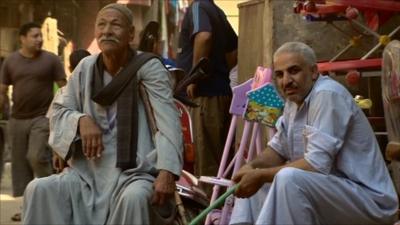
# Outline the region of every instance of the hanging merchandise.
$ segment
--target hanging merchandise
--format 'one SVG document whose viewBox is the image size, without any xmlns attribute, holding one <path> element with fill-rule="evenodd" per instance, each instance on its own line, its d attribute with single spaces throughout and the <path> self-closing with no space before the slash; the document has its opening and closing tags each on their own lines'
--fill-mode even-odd
<svg viewBox="0 0 400 225">
<path fill-rule="evenodd" d="M 161 37 L 160 37 L 162 48 L 162 53 L 161 53 L 163 57 L 168 58 L 168 30 L 166 16 L 166 2 L 165 0 L 161 0 L 159 1 L 160 7 L 159 6 L 160 11 L 160 15 L 161 33 Z"/>
<path fill-rule="evenodd" d="M 179 10 L 185 10 L 189 5 L 189 4 L 188 0 L 176 0 L 178 4 Z"/>
<path fill-rule="evenodd" d="M 44 21 L 41 29 L 43 37 L 43 44 L 42 48 L 57 55 L 58 55 L 59 35 L 58 37 L 57 28 L 57 20 L 53 18 L 49 17 L 47 17 Z"/>
<path fill-rule="evenodd" d="M 170 3 L 170 9 L 171 7 L 170 11 L 173 15 L 173 24 L 176 26 L 180 25 L 179 24 L 179 17 L 180 19 L 179 13 L 180 15 L 179 6 L 179 1 L 177 0 L 171 0 L 169 1 Z"/>
<path fill-rule="evenodd" d="M 178 20 L 177 24 L 178 22 L 178 26 L 180 29 L 182 21 L 187 9 L 189 6 L 189 4 L 187 0 L 178 0 L 178 4 L 179 16 Z"/>
</svg>

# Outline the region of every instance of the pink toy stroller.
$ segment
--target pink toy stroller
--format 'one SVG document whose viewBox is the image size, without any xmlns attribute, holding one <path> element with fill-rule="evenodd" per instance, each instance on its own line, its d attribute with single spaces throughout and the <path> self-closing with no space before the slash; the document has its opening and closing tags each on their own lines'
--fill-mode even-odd
<svg viewBox="0 0 400 225">
<path fill-rule="evenodd" d="M 214 184 L 212 197 L 210 202 L 212 205 L 219 195 L 220 186 L 229 187 L 234 186 L 230 180 L 225 179 L 233 167 L 233 174 L 239 169 L 245 160 L 249 160 L 262 151 L 260 124 L 266 125 L 271 128 L 269 134 L 273 134 L 275 124 L 282 111 L 284 103 L 277 93 L 274 86 L 271 82 L 272 71 L 267 68 L 258 67 L 254 78 L 238 86 L 233 89 L 233 97 L 230 109 L 232 115 L 232 119 L 222 158 L 217 177 L 200 177 L 200 181 L 203 182 Z M 233 196 L 226 197 L 225 204 L 221 210 L 214 210 L 207 215 L 206 224 L 228 224 L 234 200 Z M 227 160 L 231 146 L 238 118 L 244 119 L 244 127 L 239 148 L 233 160 L 227 165 Z M 200 220 L 201 215 L 196 218 L 189 224 L 197 224 Z M 250 134 L 250 130 L 252 134 L 250 141 L 250 145 L 245 153 Z M 243 156 L 247 153 L 247 159 Z M 227 192 L 233 192 L 232 188 Z"/>
</svg>

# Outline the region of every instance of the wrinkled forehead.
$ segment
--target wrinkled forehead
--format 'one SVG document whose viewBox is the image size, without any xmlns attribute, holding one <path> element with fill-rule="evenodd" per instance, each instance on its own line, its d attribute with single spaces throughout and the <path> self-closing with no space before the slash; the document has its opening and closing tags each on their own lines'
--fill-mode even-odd
<svg viewBox="0 0 400 225">
<path fill-rule="evenodd" d="M 129 24 L 129 22 L 128 20 L 122 13 L 115 9 L 109 8 L 108 9 L 104 9 L 102 10 L 97 14 L 96 21 L 104 20 L 107 21 L 117 21 Z"/>
<path fill-rule="evenodd" d="M 306 62 L 304 58 L 301 54 L 293 52 L 284 52 L 277 54 L 273 60 L 273 67 L 274 71 L 281 70 L 285 70 L 293 66 L 299 66 L 301 67 L 306 66 L 307 63 Z"/>
<path fill-rule="evenodd" d="M 133 15 L 131 11 L 127 7 L 116 3 L 112 3 L 112 4 L 107 5 L 101 9 L 98 13 L 97 18 L 100 16 L 104 16 L 104 14 L 108 15 L 113 14 L 118 14 L 120 18 L 126 22 L 127 22 L 128 25 L 132 25 L 133 21 Z M 113 13 L 106 13 L 108 12 L 112 11 L 111 12 Z"/>
</svg>

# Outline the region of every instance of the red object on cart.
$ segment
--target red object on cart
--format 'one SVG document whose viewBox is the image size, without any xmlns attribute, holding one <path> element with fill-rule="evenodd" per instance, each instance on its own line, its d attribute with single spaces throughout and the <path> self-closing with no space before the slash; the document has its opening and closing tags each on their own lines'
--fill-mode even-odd
<svg viewBox="0 0 400 225">
<path fill-rule="evenodd" d="M 183 169 L 191 173 L 193 173 L 193 169 L 195 157 L 195 149 L 193 141 L 193 137 L 192 126 L 190 115 L 188 108 L 181 102 L 178 100 L 174 99 L 175 104 L 177 107 L 180 114 L 181 126 L 182 131 L 183 135 L 184 153 L 184 164 Z"/>
<path fill-rule="evenodd" d="M 335 15 L 339 16 L 345 14 L 348 19 L 354 19 L 354 17 L 349 17 L 348 10 L 350 8 L 358 11 L 364 15 L 365 20 L 368 27 L 374 31 L 378 29 L 380 25 L 384 24 L 388 20 L 397 12 L 400 12 L 400 1 L 396 0 L 328 0 L 324 1 L 314 0 L 297 0 L 294 6 L 294 12 L 299 13 L 303 15 L 309 15 L 323 18 L 323 17 Z"/>
<path fill-rule="evenodd" d="M 331 71 L 346 71 L 355 69 L 359 70 L 380 69 L 382 65 L 382 59 L 380 58 L 374 58 L 376 59 L 355 60 L 336 61 L 332 62 L 324 62 L 318 63 L 318 69 L 320 72 Z"/>
</svg>

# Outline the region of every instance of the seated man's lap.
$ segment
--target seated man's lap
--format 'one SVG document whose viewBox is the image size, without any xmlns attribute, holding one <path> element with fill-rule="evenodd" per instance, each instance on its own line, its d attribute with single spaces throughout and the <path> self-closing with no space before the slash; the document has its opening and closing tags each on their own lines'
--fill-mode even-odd
<svg viewBox="0 0 400 225">
<path fill-rule="evenodd" d="M 381 211 L 373 200 L 361 186 L 347 179 L 331 175 L 327 175 L 316 172 L 311 172 L 293 168 L 286 168 L 277 173 L 273 182 L 268 196 L 273 195 L 277 197 L 267 199 L 274 199 L 278 201 L 285 195 L 290 196 L 290 207 L 306 207 L 306 205 L 310 205 L 322 223 L 335 223 L 340 224 L 343 222 L 354 221 L 354 218 L 367 222 L 371 222 L 379 219 L 379 215 L 376 219 L 369 217 Z M 269 202 L 265 201 L 262 211 L 268 207 Z M 307 200 L 309 204 L 303 203 L 303 199 Z"/>
<path fill-rule="evenodd" d="M 269 207 L 277 207 L 273 205 L 286 197 L 290 198 L 290 207 L 303 207 L 306 205 L 311 205 L 320 218 L 318 219 L 324 223 L 329 223 L 336 222 L 339 224 L 343 221 L 351 221 L 355 218 L 359 218 L 368 222 L 380 218 L 368 218 L 376 212 L 381 212 L 376 204 L 366 192 L 357 184 L 347 179 L 331 175 L 326 175 L 315 172 L 310 172 L 294 168 L 285 168 L 276 174 L 275 178 L 270 189 L 266 184 L 254 195 L 248 199 L 240 199 L 235 201 L 235 206 L 230 224 L 245 223 L 255 223 L 258 216 L 263 217 L 267 216 L 264 211 L 269 211 Z M 308 204 L 302 201 L 307 198 Z M 259 202 L 262 202 L 262 206 L 260 206 Z M 282 195 L 291 195 L 284 197 Z"/>
<path fill-rule="evenodd" d="M 249 198 L 235 198 L 234 204 L 234 208 L 230 219 L 230 224 L 254 224 L 258 217 L 267 195 L 270 187 L 270 183 L 263 185 L 258 192 Z M 246 209 L 248 210 L 243 210 Z"/>
<path fill-rule="evenodd" d="M 121 197 L 120 198 L 125 201 L 129 201 L 133 203 L 136 202 L 140 203 L 141 202 L 146 202 L 146 203 L 150 201 L 153 192 L 152 187 L 153 183 L 149 181 L 141 179 L 142 180 L 137 180 L 133 182 L 126 186 L 126 188 L 120 193 Z"/>
<path fill-rule="evenodd" d="M 69 224 L 69 220 L 72 214 L 71 210 L 71 195 L 70 197 L 71 190 L 68 190 L 68 187 L 72 187 L 79 188 L 79 184 L 75 180 L 74 176 L 61 175 L 57 174 L 46 177 L 33 179 L 28 185 L 24 193 L 23 206 L 23 219 L 24 223 L 51 223 L 56 222 L 60 224 Z"/>
<path fill-rule="evenodd" d="M 168 217 L 172 212 L 175 207 L 175 204 L 173 198 L 168 200 L 164 205 L 160 206 L 152 205 L 151 203 L 153 192 L 153 182 L 151 182 L 147 180 L 138 180 L 134 182 L 133 182 L 127 186 L 122 195 L 123 198 L 126 198 L 134 204 L 142 204 L 141 206 L 143 207 L 143 204 L 148 204 L 151 208 L 151 213 L 154 212 L 156 213 L 155 217 L 156 216 Z"/>
<path fill-rule="evenodd" d="M 79 178 L 76 174 L 69 172 L 64 172 L 60 174 L 54 174 L 47 177 L 37 178 L 33 180 L 29 183 L 27 187 L 24 195 L 28 197 L 33 194 L 37 195 L 38 194 L 44 194 L 50 197 L 52 195 L 57 195 L 58 198 L 64 198 L 63 200 L 69 199 L 68 193 L 78 191 L 82 184 Z M 76 190 L 68 190 L 72 188 Z"/>
<path fill-rule="evenodd" d="M 145 217 L 149 216 L 151 223 L 158 224 L 168 224 L 164 221 L 169 221 L 174 214 L 175 210 L 175 204 L 172 198 L 168 200 L 167 199 L 166 203 L 160 206 L 151 204 L 153 193 L 153 183 L 145 179 L 140 179 L 129 183 L 126 187 L 122 189 L 120 193 L 116 193 L 116 198 L 113 198 L 111 205 L 111 209 L 110 220 L 114 222 L 114 217 L 118 216 L 122 211 L 128 210 L 136 213 L 141 213 L 141 217 Z M 132 219 L 126 218 L 130 221 L 135 221 Z"/>
</svg>

